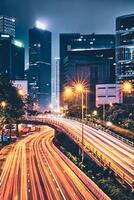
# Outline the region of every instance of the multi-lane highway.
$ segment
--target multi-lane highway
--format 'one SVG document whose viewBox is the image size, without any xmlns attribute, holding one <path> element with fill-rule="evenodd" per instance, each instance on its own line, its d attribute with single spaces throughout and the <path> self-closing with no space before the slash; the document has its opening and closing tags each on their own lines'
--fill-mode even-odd
<svg viewBox="0 0 134 200">
<path fill-rule="evenodd" d="M 126 144 L 103 131 L 94 129 L 94 128 L 84 125 L 84 145 L 90 149 L 89 153 L 91 154 L 91 152 L 97 157 L 106 165 L 110 167 L 117 174 L 118 174 L 121 179 L 126 182 L 134 189 L 134 148 Z M 49 123 L 47 124 L 52 124 L 61 129 L 65 132 L 72 135 L 74 140 L 81 141 L 81 123 L 74 120 L 62 118 L 60 117 L 58 118 L 53 116 L 49 116 L 47 117 L 43 117 L 42 121 Z"/>
<path fill-rule="evenodd" d="M 2 171 L 0 178 L 0 200 L 61 200 L 59 199 L 68 200 L 85 200 L 104 199 L 109 200 L 109 198 L 89 179 L 73 164 L 53 145 L 52 140 L 54 136 L 54 131 L 48 127 L 44 127 L 41 131 L 28 136 L 14 144 L 10 150 L 10 153 L 6 157 L 6 162 L 3 164 Z"/>
</svg>

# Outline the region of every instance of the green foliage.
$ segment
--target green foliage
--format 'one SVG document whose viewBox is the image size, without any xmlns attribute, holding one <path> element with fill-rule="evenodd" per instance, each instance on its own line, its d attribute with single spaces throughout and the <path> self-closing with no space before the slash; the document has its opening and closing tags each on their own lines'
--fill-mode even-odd
<svg viewBox="0 0 134 200">
<path fill-rule="evenodd" d="M 129 105 L 123 104 L 115 104 L 111 107 L 108 105 L 106 105 L 106 114 L 105 112 L 106 117 L 106 121 L 110 121 L 114 123 L 115 124 L 127 129 L 134 130 L 134 106 L 133 104 Z M 101 107 L 98 109 L 99 117 L 102 119 L 103 114 L 102 107 Z"/>
<path fill-rule="evenodd" d="M 117 180 L 117 178 L 114 173 L 114 172 L 107 168 L 103 168 L 101 165 L 101 167 L 94 162 L 89 156 L 86 156 L 83 163 L 81 161 L 81 155 L 79 155 L 78 150 L 78 145 L 74 144 L 71 139 L 64 134 L 61 133 L 55 136 L 54 142 L 57 147 L 75 164 L 90 178 L 113 200 L 130 200 L 134 199 L 134 193 L 131 192 L 131 189 L 123 187 Z"/>
<path fill-rule="evenodd" d="M 0 76 L 0 104 L 3 100 L 6 104 L 6 106 L 4 107 L 0 106 L 0 124 L 2 127 L 4 123 L 11 124 L 16 122 L 24 113 L 24 105 L 23 101 L 19 95 L 16 89 L 12 84 L 6 77 Z"/>
<path fill-rule="evenodd" d="M 66 116 L 74 117 L 79 118 L 81 118 L 81 107 L 77 105 L 71 105 L 69 108 L 68 113 L 67 111 Z"/>
</svg>

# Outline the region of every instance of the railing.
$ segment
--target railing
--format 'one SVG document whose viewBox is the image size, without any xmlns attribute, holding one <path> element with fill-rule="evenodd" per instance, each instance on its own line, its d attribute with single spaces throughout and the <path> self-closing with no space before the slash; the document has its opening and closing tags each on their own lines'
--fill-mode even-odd
<svg viewBox="0 0 134 200">
<path fill-rule="evenodd" d="M 46 124 L 51 126 L 52 125 L 57 128 L 64 132 L 70 137 L 89 155 L 94 157 L 94 159 L 98 159 L 98 157 L 95 157 L 96 155 L 100 157 L 101 157 L 101 161 L 103 161 L 102 165 L 107 166 L 111 168 L 119 177 L 129 185 L 131 186 L 132 190 L 134 190 L 134 180 L 127 175 L 122 168 L 122 166 L 120 166 L 114 161 L 110 159 L 112 158 L 105 156 L 107 155 L 102 155 L 102 153 L 98 151 L 93 144 L 89 143 L 89 145 L 83 147 L 81 144 L 81 142 L 78 137 L 75 136 L 72 132 L 69 127 L 63 126 L 65 125 L 61 122 L 52 118 L 39 118 L 33 117 L 35 118 L 29 117 L 31 118 L 27 118 L 27 120 L 36 121 L 43 122 L 41 123 L 46 123 Z M 73 118 L 69 118 L 69 119 L 77 121 L 81 122 L 81 120 L 79 119 Z M 121 141 L 122 139 L 123 143 L 125 139 L 125 141 L 127 140 L 120 136 L 118 136 Z M 90 122 L 88 122 L 87 125 L 91 126 Z M 93 123 L 93 125 L 92 127 L 97 129 Z M 112 136 L 113 134 L 110 130 L 111 134 Z M 96 153 L 97 151 L 97 155 Z M 132 144 L 131 145 L 132 147 Z"/>
<path fill-rule="evenodd" d="M 117 134 L 112 131 L 101 126 L 102 125 L 97 125 L 92 122 L 88 121 L 88 122 L 84 120 L 84 122 L 83 120 L 84 124 L 92 127 L 93 128 L 97 129 L 98 131 L 98 129 L 103 131 L 118 139 L 127 144 L 133 147 L 134 147 L 134 142 L 131 141 Z M 68 117 L 68 119 L 74 120 L 79 122 L 83 122 L 82 121 L 80 118 Z"/>
<path fill-rule="evenodd" d="M 96 125 L 95 123 L 88 121 L 84 120 L 84 122 L 83 120 L 84 124 L 93 128 L 97 130 L 101 130 L 116 138 L 124 143 L 125 143 L 130 146 L 134 147 L 134 142 L 129 140 L 129 139 L 124 138 L 124 137 L 117 134 L 110 130 L 105 128 L 100 125 Z M 29 119 L 32 120 L 30 119 L 37 121 L 42 121 L 43 123 L 43 118 L 32 117 L 29 117 L 25 119 Z M 69 117 L 65 117 L 68 119 L 74 120 L 79 122 L 83 122 L 82 121 L 80 118 Z"/>
</svg>

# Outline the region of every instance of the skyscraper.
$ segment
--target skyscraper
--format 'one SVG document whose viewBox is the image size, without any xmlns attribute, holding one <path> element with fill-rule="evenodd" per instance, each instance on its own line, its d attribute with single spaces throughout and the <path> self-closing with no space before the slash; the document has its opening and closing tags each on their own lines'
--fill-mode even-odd
<svg viewBox="0 0 134 200">
<path fill-rule="evenodd" d="M 59 84 L 59 64 L 60 60 L 58 57 L 56 59 L 55 57 L 55 61 L 52 72 L 52 110 L 55 112 L 59 112 L 60 110 L 59 104 L 60 105 L 59 99 L 60 101 L 59 97 L 60 99 Z"/>
<path fill-rule="evenodd" d="M 28 75 L 29 87 L 29 93 L 34 95 L 37 99 L 40 106 L 40 108 L 47 109 L 48 109 L 48 107 L 51 102 L 51 32 L 48 31 L 43 29 L 42 27 L 36 27 L 29 30 L 29 71 Z"/>
<path fill-rule="evenodd" d="M 12 45 L 12 59 L 11 57 L 12 63 L 12 74 L 11 79 L 14 80 L 23 80 L 24 78 L 25 61 L 25 51 L 24 47 L 22 43 L 16 40 L 15 39 Z"/>
<path fill-rule="evenodd" d="M 23 80 L 24 78 L 24 73 L 25 61 L 24 48 L 22 43 L 18 41 L 14 40 L 8 35 L 4 34 L 0 34 L 0 73 L 8 77 L 9 79 L 14 80 Z"/>
<path fill-rule="evenodd" d="M 94 108 L 95 104 L 95 84 L 100 83 L 106 83 L 110 81 L 114 81 L 115 76 L 115 72 L 114 70 L 115 68 L 113 64 L 115 61 L 114 57 L 115 51 L 115 37 L 114 35 L 106 34 L 93 34 L 89 35 L 73 34 L 61 34 L 60 37 L 60 95 L 61 104 L 63 105 L 63 100 L 62 96 L 63 90 L 65 85 L 69 84 L 69 80 L 84 79 L 87 83 L 88 81 L 88 87 L 92 88 L 92 93 L 90 96 L 90 107 Z"/>
<path fill-rule="evenodd" d="M 131 15 L 127 15 L 121 16 L 116 18 L 116 60 L 117 64 L 116 71 L 116 77 L 117 83 L 122 83 L 126 80 L 133 82 L 134 85 L 134 14 Z"/>
<path fill-rule="evenodd" d="M 77 49 L 68 52 L 68 56 L 64 59 L 64 87 L 70 85 L 74 82 L 84 82 L 89 91 L 90 91 L 88 95 L 88 106 L 91 110 L 95 108 L 95 94 L 96 84 L 101 83 L 99 84 L 114 83 L 115 81 L 115 65 L 114 67 L 115 59 L 115 49 L 110 49 L 104 48 L 106 49 L 97 48 L 99 49 L 81 50 L 83 49 L 75 50 Z"/>
<path fill-rule="evenodd" d="M 0 33 L 5 34 L 7 34 L 14 38 L 15 36 L 15 18 L 13 17 L 4 16 L 0 16 Z"/>
</svg>

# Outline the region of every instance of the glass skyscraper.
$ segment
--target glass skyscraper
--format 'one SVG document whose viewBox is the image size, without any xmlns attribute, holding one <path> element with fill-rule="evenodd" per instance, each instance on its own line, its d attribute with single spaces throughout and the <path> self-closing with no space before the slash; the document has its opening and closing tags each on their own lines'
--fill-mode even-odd
<svg viewBox="0 0 134 200">
<path fill-rule="evenodd" d="M 14 39 L 15 35 L 15 18 L 6 16 L 0 16 L 0 33 L 7 34 L 13 37 Z"/>
<path fill-rule="evenodd" d="M 41 110 L 42 109 L 47 110 L 49 109 L 49 105 L 51 102 L 51 32 L 41 29 L 35 27 L 29 30 L 29 70 L 28 75 L 29 89 L 29 93 L 35 96 L 35 97 L 38 101 Z"/>
<path fill-rule="evenodd" d="M 8 77 L 11 80 L 22 80 L 24 79 L 24 75 L 25 59 L 25 50 L 23 45 L 21 42 L 14 40 L 11 39 L 11 37 L 7 37 L 7 35 L 5 34 L 0 34 L 0 74 L 1 74 Z"/>
<path fill-rule="evenodd" d="M 126 15 L 116 18 L 116 64 L 117 62 L 116 71 L 116 77 L 117 83 L 123 83 L 125 80 L 133 82 L 134 85 L 134 14 L 130 15 Z"/>
</svg>

